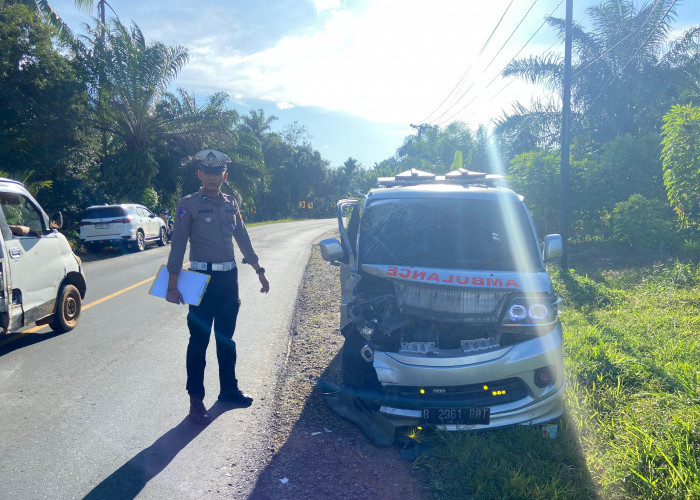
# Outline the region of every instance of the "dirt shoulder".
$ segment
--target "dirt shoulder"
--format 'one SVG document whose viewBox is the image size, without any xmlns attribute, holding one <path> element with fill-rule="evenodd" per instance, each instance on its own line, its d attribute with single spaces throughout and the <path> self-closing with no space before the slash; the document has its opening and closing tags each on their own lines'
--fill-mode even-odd
<svg viewBox="0 0 700 500">
<path fill-rule="evenodd" d="M 276 410 L 270 427 L 271 459 L 260 475 L 249 498 L 282 500 L 295 499 L 388 499 L 419 500 L 433 497 L 421 480 L 422 471 L 412 467 L 412 463 L 402 458 L 400 445 L 384 448 L 373 445 L 354 424 L 333 413 L 322 399 L 320 385 L 340 383 L 340 353 L 344 340 L 338 329 L 339 315 L 339 268 L 323 262 L 317 243 L 313 249 L 298 298 L 292 332 L 289 339 L 287 362 L 276 388 Z"/>
</svg>

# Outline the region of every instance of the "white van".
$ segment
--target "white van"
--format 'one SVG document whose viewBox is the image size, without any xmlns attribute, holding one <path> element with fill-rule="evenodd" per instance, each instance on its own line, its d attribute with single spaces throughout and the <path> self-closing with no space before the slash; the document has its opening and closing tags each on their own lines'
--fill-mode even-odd
<svg viewBox="0 0 700 500">
<path fill-rule="evenodd" d="M 77 325 L 81 310 L 81 302 L 86 292 L 86 284 L 81 261 L 73 252 L 66 238 L 58 230 L 62 225 L 62 216 L 59 211 L 50 219 L 38 203 L 20 182 L 0 177 L 0 309 L 2 333 L 8 334 L 28 326 L 48 324 L 53 331 L 62 332 L 70 331 Z"/>
</svg>

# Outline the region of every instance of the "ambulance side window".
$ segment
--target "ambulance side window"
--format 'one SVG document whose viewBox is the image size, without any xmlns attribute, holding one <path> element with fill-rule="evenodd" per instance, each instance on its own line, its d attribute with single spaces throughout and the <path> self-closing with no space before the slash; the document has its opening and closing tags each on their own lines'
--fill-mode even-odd
<svg viewBox="0 0 700 500">
<path fill-rule="evenodd" d="M 13 237 L 40 237 L 44 229 L 41 215 L 33 204 L 24 195 L 13 193 L 0 193 L 0 207 L 2 210 L 6 221 L 12 233 Z"/>
</svg>

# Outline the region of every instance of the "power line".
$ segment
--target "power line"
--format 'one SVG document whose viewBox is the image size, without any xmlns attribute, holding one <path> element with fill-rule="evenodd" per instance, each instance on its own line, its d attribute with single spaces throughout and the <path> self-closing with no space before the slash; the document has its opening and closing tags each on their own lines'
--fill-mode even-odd
<svg viewBox="0 0 700 500">
<path fill-rule="evenodd" d="M 532 4 L 528 10 L 522 18 L 518 24 L 513 30 L 502 46 L 483 70 L 484 73 L 490 66 L 506 45 L 510 40 L 520 26 L 524 21 L 539 0 L 534 0 Z"/>
<path fill-rule="evenodd" d="M 486 41 L 480 50 L 478 54 L 478 56 L 482 56 L 481 55 L 489 43 L 493 36 L 497 30 L 500 24 L 508 11 L 514 0 L 511 0 L 511 1 L 502 15 L 498 22 L 494 28 Z"/>
<path fill-rule="evenodd" d="M 470 65 L 458 82 L 443 101 L 429 114 L 419 123 L 424 123 L 428 121 L 428 119 L 440 109 L 455 92 L 462 83 L 474 64 L 470 64 Z M 506 8 L 501 17 L 488 38 L 482 47 L 479 53 L 479 57 L 489 43 L 512 4 L 514 0 L 512 0 Z M 432 121 L 438 121 L 444 114 Z M 451 103 L 448 107 L 448 110 L 455 103 Z M 457 102 L 463 98 L 461 96 Z"/>
<path fill-rule="evenodd" d="M 490 82 L 484 87 L 484 91 L 490 87 L 501 74 L 504 69 L 519 55 L 532 40 L 547 22 L 547 17 L 536 30 L 525 43 L 516 53 L 511 59 L 503 68 L 502 70 L 498 72 Z M 465 109 L 466 109 L 467 105 L 474 101 L 473 99 L 457 112 L 441 122 L 437 125 L 441 125 L 446 122 L 450 120 L 460 113 Z M 535 1 L 530 8 L 518 25 L 513 31 L 510 36 L 506 42 L 509 40 L 523 21 L 537 1 Z M 513 82 L 513 80 L 511 80 L 493 96 L 489 99 L 489 103 L 497 95 L 499 94 Z M 556 7 L 551 11 L 548 17 L 551 17 L 556 11 L 560 7 L 564 0 L 560 0 Z M 554 42 L 547 51 L 548 51 L 558 42 Z M 439 117 L 432 122 L 434 122 L 440 119 Z M 505 43 L 501 48 L 501 50 L 505 45 Z M 485 67 L 484 71 L 487 69 Z"/>
<path fill-rule="evenodd" d="M 428 115 L 424 119 L 419 122 L 422 123 L 426 123 L 430 117 L 440 109 L 450 97 L 454 94 L 456 90 L 462 83 L 473 66 L 471 64 L 455 86 L 441 103 Z M 440 118 L 438 117 L 436 120 Z"/>
<path fill-rule="evenodd" d="M 532 35 L 511 59 L 494 77 L 485 87 L 484 90 L 488 89 L 491 85 L 515 59 L 525 48 L 547 22 L 547 18 L 540 24 L 540 25 L 537 29 Z M 552 17 L 553 13 L 560 7 L 564 0 L 560 0 L 556 7 L 551 11 L 548 17 Z M 556 41 L 554 45 L 553 43 L 546 52 L 547 52 L 557 43 Z"/>
<path fill-rule="evenodd" d="M 486 102 L 490 102 L 503 92 L 509 86 L 516 81 L 514 78 L 511 78 L 505 85 L 489 98 L 490 99 Z M 511 60 L 506 66 L 512 62 L 531 40 L 544 25 L 548 21 L 546 20 L 544 21 L 533 35 Z M 589 17 L 587 12 L 580 20 L 574 23 L 574 26 L 580 25 L 586 17 Z M 559 42 L 556 41 L 548 47 L 544 52 L 547 53 Z M 490 83 L 486 86 L 484 90 L 488 88 L 503 71 L 502 69 Z M 552 17 L 552 14 L 556 11 L 563 1 L 561 0 L 555 9 L 550 13 L 549 17 Z M 472 113 L 471 117 L 476 113 Z"/>
<path fill-rule="evenodd" d="M 501 52 L 506 45 L 530 13 L 539 0 L 534 0 L 530 7 L 524 15 L 503 44 L 487 65 L 486 67 L 482 69 L 482 75 L 489 68 L 495 59 Z M 455 113 L 454 113 L 448 118 L 439 123 L 444 123 L 450 120 L 462 112 L 468 105 L 472 103 L 475 99 L 471 99 L 465 106 L 461 108 Z M 439 117 L 431 121 L 433 123 L 437 122 L 440 118 L 446 114 L 454 108 L 454 106 L 451 106 Z"/>
<path fill-rule="evenodd" d="M 624 70 L 632 61 L 637 55 L 640 51 L 649 41 L 664 20 L 668 15 L 677 2 L 679 0 L 674 0 L 657 24 L 645 41 L 644 41 L 633 55 L 628 61 L 621 69 L 619 73 L 621 74 Z"/>
</svg>

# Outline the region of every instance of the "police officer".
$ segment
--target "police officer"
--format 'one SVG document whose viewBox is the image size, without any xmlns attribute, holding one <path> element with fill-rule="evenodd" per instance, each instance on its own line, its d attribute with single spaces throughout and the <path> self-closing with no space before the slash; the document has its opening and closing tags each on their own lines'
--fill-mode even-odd
<svg viewBox="0 0 700 500">
<path fill-rule="evenodd" d="M 209 424 L 210 418 L 203 404 L 205 392 L 203 384 L 206 352 L 213 323 L 219 368 L 220 393 L 217 399 L 221 402 L 241 406 L 249 406 L 254 399 L 239 389 L 235 374 L 236 346 L 232 339 L 240 304 L 238 289 L 238 269 L 235 259 L 233 242 L 234 238 L 243 256 L 243 262 L 251 265 L 257 274 L 261 285 L 260 293 L 269 292 L 269 283 L 254 251 L 235 197 L 222 193 L 220 189 L 228 174 L 226 164 L 232 160 L 226 155 L 216 150 L 202 150 L 195 155 L 198 167 L 197 174 L 202 184 L 201 190 L 181 199 L 177 207 L 170 254 L 167 265 L 169 279 L 166 301 L 178 304 L 184 303 L 183 298 L 177 287 L 178 276 L 181 269 L 188 238 L 190 243 L 190 270 L 210 274 L 210 280 L 199 305 L 190 305 L 187 321 L 190 334 L 186 357 L 187 379 L 186 388 L 190 397 L 190 417 L 197 425 Z"/>
</svg>

